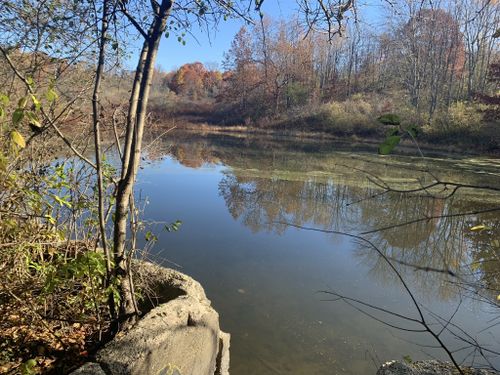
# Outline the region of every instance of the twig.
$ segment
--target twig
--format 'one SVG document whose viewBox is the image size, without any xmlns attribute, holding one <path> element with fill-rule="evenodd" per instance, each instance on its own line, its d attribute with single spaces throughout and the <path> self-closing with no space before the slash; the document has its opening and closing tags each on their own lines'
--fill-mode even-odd
<svg viewBox="0 0 500 375">
<path fill-rule="evenodd" d="M 450 350 L 444 343 L 440 337 L 440 335 L 432 330 L 425 318 L 420 305 L 411 291 L 408 285 L 400 273 L 386 255 L 371 241 L 359 235 L 340 231 L 330 230 L 326 230 L 303 226 L 285 222 L 276 222 L 279 224 L 285 225 L 303 230 L 340 235 L 355 239 L 365 243 L 379 254 L 385 262 L 386 262 L 397 277 L 410 298 L 420 318 L 414 320 L 424 327 L 424 332 L 428 332 L 437 342 L 441 348 L 445 351 L 447 355 L 460 374 L 464 375 L 463 371 Z M 365 306 L 371 307 L 371 305 L 361 302 Z M 378 311 L 382 311 L 385 309 L 376 307 Z M 393 315 L 397 313 L 389 312 Z M 408 317 L 408 320 L 414 319 Z"/>
<path fill-rule="evenodd" d="M 401 223 L 375 229 L 359 233 L 363 235 L 371 234 L 387 230 L 401 227 L 413 224 L 420 222 L 443 218 L 447 218 L 468 216 L 480 214 L 484 213 L 500 211 L 500 207 L 495 207 L 487 209 L 471 211 L 462 213 L 458 213 L 450 214 L 429 216 L 408 221 Z"/>
</svg>

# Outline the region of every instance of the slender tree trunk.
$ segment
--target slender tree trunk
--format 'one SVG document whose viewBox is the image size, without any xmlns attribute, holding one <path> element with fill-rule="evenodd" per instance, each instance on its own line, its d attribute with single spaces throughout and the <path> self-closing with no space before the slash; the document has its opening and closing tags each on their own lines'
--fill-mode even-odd
<svg viewBox="0 0 500 375">
<path fill-rule="evenodd" d="M 127 115 L 126 130 L 125 141 L 122 159 L 122 172 L 121 179 L 123 179 L 127 170 L 130 159 L 130 155 L 133 135 L 135 130 L 137 108 L 139 100 L 140 82 L 141 84 L 146 59 L 148 54 L 149 46 L 145 43 L 141 51 L 137 68 L 135 74 L 131 95 L 129 102 L 129 107 Z"/>
<path fill-rule="evenodd" d="M 109 0 L 104 0 L 103 4 L 101 29 L 100 34 L 98 63 L 97 66 L 92 100 L 93 116 L 94 138 L 95 154 L 97 179 L 98 197 L 98 214 L 100 234 L 101 244 L 106 257 L 107 285 L 110 281 L 112 266 L 112 255 L 107 243 L 105 219 L 105 194 L 103 181 L 101 141 L 101 132 L 100 127 L 101 123 L 100 102 L 100 92 L 105 60 L 105 50 L 107 37 L 109 10 Z M 113 318 L 115 315 L 115 302 L 112 294 L 110 294 L 109 301 L 110 313 Z"/>
<path fill-rule="evenodd" d="M 114 232 L 114 249 L 115 273 L 119 283 L 119 289 L 121 298 L 119 316 L 120 320 L 125 326 L 134 322 L 136 318 L 135 300 L 134 298 L 128 259 L 133 255 L 134 249 L 126 252 L 127 227 L 130 201 L 139 166 L 142 148 L 142 138 L 146 119 L 147 107 L 157 54 L 161 38 L 166 27 L 166 22 L 169 16 L 173 1 L 163 0 L 160 5 L 156 5 L 154 11 L 155 17 L 144 41 L 133 86 L 127 122 L 127 136 L 121 176 L 117 191 Z"/>
</svg>

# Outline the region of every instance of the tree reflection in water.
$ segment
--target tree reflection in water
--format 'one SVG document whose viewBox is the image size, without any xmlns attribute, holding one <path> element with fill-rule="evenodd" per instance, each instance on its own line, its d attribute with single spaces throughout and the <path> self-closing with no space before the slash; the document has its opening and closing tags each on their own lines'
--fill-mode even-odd
<svg viewBox="0 0 500 375">
<path fill-rule="evenodd" d="M 220 142 L 220 137 L 199 142 L 182 142 L 177 139 L 169 149 L 170 154 L 187 167 L 198 168 L 208 163 L 221 163 L 228 166 L 219 185 L 219 192 L 233 218 L 239 220 L 253 232 L 270 231 L 282 235 L 289 224 L 355 233 L 398 224 L 417 219 L 485 209 L 491 206 L 495 196 L 479 196 L 475 193 L 458 194 L 448 199 L 441 199 L 423 194 L 408 195 L 391 192 L 384 194 L 359 170 L 364 169 L 386 181 L 406 183 L 424 178 L 426 165 L 415 166 L 415 158 L 408 163 L 403 159 L 385 159 L 382 163 L 375 156 L 367 154 L 362 158 L 355 158 L 347 152 L 334 152 L 306 144 L 294 144 L 246 140 Z M 381 231 L 368 236 L 389 258 L 395 260 L 399 271 L 416 282 L 427 293 L 437 292 L 442 299 L 448 299 L 465 288 L 470 292 L 485 291 L 490 301 L 495 299 L 500 288 L 499 253 L 500 226 L 496 211 L 479 215 L 435 218 L 400 227 Z M 497 175 L 475 174 L 474 166 L 461 165 L 461 169 L 453 169 L 454 164 L 443 164 L 430 161 L 433 172 L 450 181 L 483 184 L 485 180 L 494 185 L 498 180 Z M 385 282 L 395 282 L 395 276 L 388 268 L 387 263 L 371 249 L 360 246 L 356 253 L 363 263 L 370 265 L 372 275 Z M 484 224 L 491 229 L 474 233 L 469 229 L 478 223 Z M 448 273 L 425 272 L 426 269 L 451 271 Z M 458 283 L 454 275 L 459 276 L 464 283 Z M 416 272 L 410 265 L 416 266 L 421 272 Z M 166 150 L 157 150 L 159 155 Z"/>
<path fill-rule="evenodd" d="M 480 299 L 494 305 L 500 288 L 499 235 L 498 211 L 466 216 L 449 216 L 464 212 L 479 211 L 500 205 L 500 196 L 490 193 L 464 190 L 444 200 L 435 192 L 415 194 L 385 193 L 369 179 L 364 170 L 396 186 L 420 186 L 422 180 L 429 177 L 426 168 L 431 168 L 434 175 L 446 180 L 471 184 L 498 185 L 497 166 L 488 167 L 478 166 L 474 162 L 427 160 L 394 157 L 382 158 L 375 155 L 336 150 L 327 145 L 312 146 L 308 145 L 270 142 L 255 142 L 248 139 L 219 142 L 209 138 L 196 142 L 175 140 L 170 148 L 170 154 L 186 167 L 198 168 L 208 163 L 225 165 L 218 189 L 231 216 L 242 223 L 253 232 L 270 232 L 281 235 L 286 232 L 289 224 L 353 233 L 359 233 L 392 226 L 418 219 L 426 219 L 408 225 L 391 228 L 366 235 L 394 264 L 397 269 L 414 288 L 424 303 L 426 297 L 452 302 L 465 296 Z M 354 252 L 360 263 L 368 267 L 373 278 L 388 284 L 398 284 L 397 276 L 374 250 L 359 243 Z M 471 232 L 470 227 L 483 223 L 489 230 Z M 331 236 L 331 241 L 338 241 L 338 236 Z M 437 269 L 444 272 L 429 272 Z"/>
</svg>

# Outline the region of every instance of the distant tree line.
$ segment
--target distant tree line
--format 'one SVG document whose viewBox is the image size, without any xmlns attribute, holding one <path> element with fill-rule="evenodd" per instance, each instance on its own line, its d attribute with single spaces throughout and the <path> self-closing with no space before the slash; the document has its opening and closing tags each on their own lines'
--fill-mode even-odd
<svg viewBox="0 0 500 375">
<path fill-rule="evenodd" d="M 474 122 L 463 113 L 469 109 L 460 107 L 460 103 L 486 103 L 494 106 L 493 113 L 498 113 L 498 64 L 500 57 L 496 35 L 500 17 L 499 2 L 491 0 L 429 1 L 419 2 L 404 0 L 386 5 L 387 23 L 383 29 L 374 31 L 361 21 L 348 23 L 343 32 L 327 39 L 322 32 L 307 26 L 299 18 L 288 21 L 273 21 L 264 16 L 263 22 L 241 28 L 234 38 L 223 62 L 223 72 L 207 69 L 200 63 L 187 64 L 164 76 L 167 87 L 177 94 L 194 100 L 212 99 L 232 113 L 253 119 L 278 115 L 294 108 L 362 97 L 376 98 L 376 112 L 395 111 L 404 107 L 414 116 L 429 121 L 452 108 L 452 116 L 461 117 L 457 122 Z M 475 107 L 472 112 L 492 112 L 492 108 Z M 454 120 L 445 117 L 441 123 Z"/>
</svg>

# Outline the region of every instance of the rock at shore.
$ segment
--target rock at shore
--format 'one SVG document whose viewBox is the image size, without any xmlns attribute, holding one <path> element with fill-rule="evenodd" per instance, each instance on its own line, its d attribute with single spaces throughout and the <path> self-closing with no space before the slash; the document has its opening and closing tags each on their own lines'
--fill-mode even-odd
<svg viewBox="0 0 500 375">
<path fill-rule="evenodd" d="M 97 353 L 95 362 L 87 364 L 72 374 L 77 375 L 104 374 L 149 375 L 229 375 L 229 334 L 220 331 L 218 315 L 207 298 L 201 285 L 190 277 L 174 270 L 143 262 L 135 262 L 135 272 L 139 279 L 137 284 L 148 297 L 145 304 L 152 302 L 159 305 L 143 316 L 136 325 L 129 330 L 119 334 L 107 345 Z"/>
<path fill-rule="evenodd" d="M 451 363 L 432 360 L 426 361 L 418 361 L 410 363 L 395 361 L 388 362 L 382 365 L 377 372 L 377 375 L 458 375 L 459 373 L 455 366 Z M 497 373 L 487 370 L 464 367 L 462 369 L 465 375 L 494 375 Z"/>
</svg>

